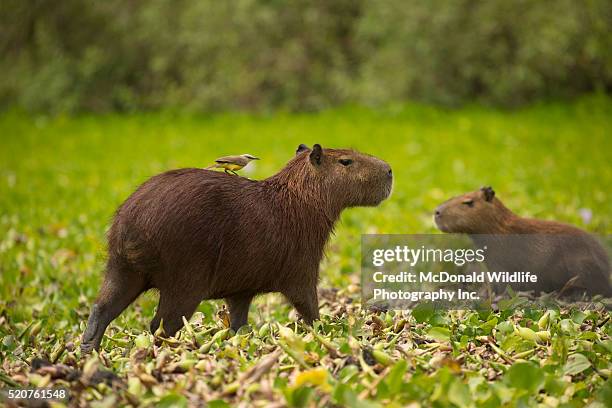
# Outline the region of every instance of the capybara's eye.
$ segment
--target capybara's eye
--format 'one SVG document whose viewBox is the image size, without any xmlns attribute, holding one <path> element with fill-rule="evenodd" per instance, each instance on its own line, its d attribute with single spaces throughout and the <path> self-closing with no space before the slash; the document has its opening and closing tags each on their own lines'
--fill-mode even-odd
<svg viewBox="0 0 612 408">
<path fill-rule="evenodd" d="M 353 163 L 353 160 L 349 159 L 340 159 L 339 162 L 344 166 L 348 166 Z"/>
<path fill-rule="evenodd" d="M 461 203 L 465 205 L 466 205 L 470 207 L 473 207 L 474 203 L 475 202 L 471 199 L 467 200 L 466 200 Z"/>
</svg>

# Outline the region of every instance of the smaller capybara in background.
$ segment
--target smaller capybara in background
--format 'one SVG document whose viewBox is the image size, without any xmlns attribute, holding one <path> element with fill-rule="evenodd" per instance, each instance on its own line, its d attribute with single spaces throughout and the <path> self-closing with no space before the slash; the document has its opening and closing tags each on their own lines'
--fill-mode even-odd
<svg viewBox="0 0 612 408">
<path fill-rule="evenodd" d="M 376 206 L 390 195 L 393 177 L 390 166 L 378 158 L 347 149 L 324 149 L 317 143 L 312 149 L 300 144 L 294 158 L 276 174 L 264 180 L 255 181 L 209 170 L 192 168 L 168 171 L 153 177 L 144 183 L 118 208 L 108 235 L 108 258 L 104 282 L 92 309 L 82 340 L 81 348 L 84 353 L 98 348 L 108 324 L 113 320 L 144 291 L 155 288 L 160 292 L 159 305 L 150 326 L 154 333 L 162 320 L 166 335 L 173 335 L 183 326 L 182 317 L 189 318 L 203 299 L 225 299 L 229 307 L 231 327 L 237 329 L 246 323 L 250 303 L 255 295 L 271 292 L 280 292 L 289 300 L 308 324 L 319 317 L 317 287 L 320 263 L 326 243 L 343 209 L 358 206 Z"/>
<path fill-rule="evenodd" d="M 553 221 L 524 218 L 517 215 L 507 208 L 495 195 L 494 190 L 490 187 L 484 187 L 479 190 L 461 195 L 450 199 L 436 208 L 434 218 L 437 226 L 442 232 L 468 234 L 476 245 L 482 248 L 486 246 L 486 263 L 491 270 L 512 272 L 521 271 L 531 271 L 538 276 L 538 284 L 510 284 L 516 290 L 531 290 L 549 292 L 557 291 L 566 296 L 576 296 L 586 292 L 591 295 L 601 294 L 607 297 L 612 296 L 612 288 L 610 284 L 610 263 L 607 253 L 596 239 L 577 227 Z M 496 290 L 506 285 L 493 285 Z"/>
</svg>

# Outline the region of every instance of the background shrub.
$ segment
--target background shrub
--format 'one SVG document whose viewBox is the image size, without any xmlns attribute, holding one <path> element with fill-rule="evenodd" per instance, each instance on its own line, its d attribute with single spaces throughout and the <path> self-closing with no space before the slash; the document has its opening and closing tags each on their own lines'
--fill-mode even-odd
<svg viewBox="0 0 612 408">
<path fill-rule="evenodd" d="M 17 106 L 34 111 L 56 112 L 130 110 L 177 108 L 199 111 L 284 109 L 313 110 L 346 103 L 383 104 L 410 99 L 446 105 L 457 105 L 472 101 L 512 107 L 544 98 L 569 98 L 591 91 L 609 92 L 612 84 L 612 37 L 609 23 L 612 19 L 612 3 L 605 0 L 482 1 L 462 0 L 435 1 L 397 0 L 298 0 L 289 2 L 277 0 L 195 1 L 173 0 L 83 2 L 78 0 L 64 0 L 60 2 L 5 0 L 0 4 L 0 105 Z"/>
</svg>

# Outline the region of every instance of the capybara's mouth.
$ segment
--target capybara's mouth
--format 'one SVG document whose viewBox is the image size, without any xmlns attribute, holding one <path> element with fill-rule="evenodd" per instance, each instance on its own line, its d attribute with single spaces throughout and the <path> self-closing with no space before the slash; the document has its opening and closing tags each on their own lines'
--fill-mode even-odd
<svg viewBox="0 0 612 408">
<path fill-rule="evenodd" d="M 389 178 L 385 183 L 381 192 L 381 196 L 380 197 L 374 204 L 374 205 L 378 205 L 384 201 L 385 200 L 389 198 L 392 193 L 393 187 L 393 182 L 392 178 Z"/>
<path fill-rule="evenodd" d="M 388 182 L 379 190 L 381 194 L 377 197 L 373 196 L 361 203 L 358 205 L 367 206 L 378 206 L 384 201 L 391 195 L 393 186 L 392 182 Z"/>
<path fill-rule="evenodd" d="M 393 180 L 391 179 L 387 184 L 386 188 L 385 189 L 385 194 L 382 200 L 380 201 L 383 201 L 388 198 L 389 198 L 392 193 L 393 189 Z"/>
<path fill-rule="evenodd" d="M 433 216 L 434 222 L 436 226 L 440 231 L 445 232 L 449 232 L 448 228 L 445 225 L 442 219 L 441 215 L 437 210 L 436 212 Z"/>
</svg>

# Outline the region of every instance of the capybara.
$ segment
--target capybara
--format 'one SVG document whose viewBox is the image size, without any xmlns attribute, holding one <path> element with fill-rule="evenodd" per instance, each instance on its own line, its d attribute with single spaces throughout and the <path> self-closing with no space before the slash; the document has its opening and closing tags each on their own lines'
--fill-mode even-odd
<svg viewBox="0 0 612 408">
<path fill-rule="evenodd" d="M 549 292 L 555 291 L 565 297 L 575 297 L 585 293 L 592 295 L 601 294 L 607 297 L 612 296 L 612 289 L 610 283 L 610 263 L 606 251 L 594 237 L 579 228 L 558 222 L 520 217 L 507 208 L 495 195 L 494 190 L 490 187 L 484 187 L 479 190 L 461 195 L 450 199 L 436 208 L 434 217 L 436 225 L 443 232 L 468 234 L 476 245 L 486 249 L 486 264 L 496 271 L 531 271 L 537 274 L 538 282 L 509 285 L 517 290 L 529 290 Z M 496 289 L 502 289 L 502 285 L 497 285 Z"/>
<path fill-rule="evenodd" d="M 392 188 L 392 171 L 387 163 L 375 157 L 346 149 L 324 149 L 316 143 L 312 149 L 300 144 L 294 158 L 278 173 L 264 180 L 257 181 L 204 169 L 190 168 L 173 170 L 154 176 L 140 186 L 117 210 L 108 235 L 108 257 L 104 281 L 90 314 L 81 347 L 84 352 L 99 348 L 106 326 L 143 292 L 149 289 L 159 289 L 159 305 L 150 326 L 152 333 L 157 330 L 162 319 L 165 335 L 174 335 L 182 326 L 182 316 L 189 318 L 203 299 L 225 299 L 229 309 L 231 327 L 235 330 L 246 324 L 249 307 L 254 295 L 278 291 L 287 298 L 307 324 L 318 318 L 317 282 L 325 245 L 343 209 L 356 206 L 376 206 L 389 196 Z"/>
</svg>

